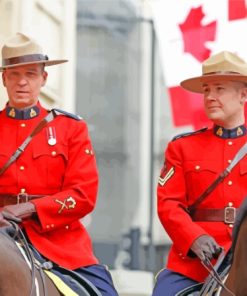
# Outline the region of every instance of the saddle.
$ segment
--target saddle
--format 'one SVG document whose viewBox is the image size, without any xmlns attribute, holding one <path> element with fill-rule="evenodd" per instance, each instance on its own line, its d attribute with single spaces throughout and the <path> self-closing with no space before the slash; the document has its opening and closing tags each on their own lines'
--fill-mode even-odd
<svg viewBox="0 0 247 296">
<path fill-rule="evenodd" d="M 101 296 L 101 294 L 93 284 L 88 280 L 75 272 L 71 270 L 66 269 L 55 264 L 49 261 L 45 260 L 33 246 L 30 246 L 34 257 L 35 261 L 36 268 L 41 268 L 44 272 L 51 280 L 60 292 L 61 292 L 65 295 L 69 294 L 65 291 L 70 291 L 70 295 L 78 296 L 83 295 Z"/>
</svg>

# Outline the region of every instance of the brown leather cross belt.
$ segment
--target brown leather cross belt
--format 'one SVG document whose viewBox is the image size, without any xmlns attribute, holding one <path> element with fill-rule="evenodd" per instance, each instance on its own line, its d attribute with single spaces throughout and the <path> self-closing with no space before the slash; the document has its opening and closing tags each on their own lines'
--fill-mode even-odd
<svg viewBox="0 0 247 296">
<path fill-rule="evenodd" d="M 204 221 L 219 222 L 223 222 L 226 224 L 234 224 L 238 210 L 237 208 L 231 207 L 229 206 L 222 209 L 196 209 L 191 215 L 193 221 Z"/>
<path fill-rule="evenodd" d="M 30 200 L 40 198 L 44 196 L 45 195 L 31 195 L 24 193 L 20 193 L 16 195 L 5 193 L 7 194 L 0 194 L 0 207 L 4 207 L 2 206 L 17 204 L 30 201 Z"/>
</svg>

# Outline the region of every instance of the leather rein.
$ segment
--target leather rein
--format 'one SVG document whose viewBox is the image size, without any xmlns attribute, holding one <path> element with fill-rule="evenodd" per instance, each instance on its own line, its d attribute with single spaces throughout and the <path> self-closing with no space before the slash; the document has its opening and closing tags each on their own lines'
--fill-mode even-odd
<svg viewBox="0 0 247 296">
<path fill-rule="evenodd" d="M 213 295 L 208 292 L 213 293 L 217 287 L 217 285 L 214 285 L 214 287 L 210 282 L 211 279 L 215 280 L 215 281 L 221 288 L 225 290 L 232 296 L 236 296 L 230 289 L 226 287 L 223 281 L 224 277 L 225 276 L 226 276 L 229 271 L 230 267 L 230 265 L 227 266 L 223 271 L 221 275 L 217 272 L 217 269 L 222 262 L 225 256 L 225 254 L 223 250 L 222 250 L 217 262 L 215 266 L 213 266 L 210 260 L 206 257 L 206 259 L 202 261 L 201 261 L 203 265 L 208 271 L 211 277 L 208 281 L 205 282 L 201 290 L 200 291 L 199 296 L 204 296 Z M 213 286 L 213 290 L 214 291 L 210 291 L 210 288 Z"/>
<path fill-rule="evenodd" d="M 30 296 L 34 296 L 37 295 L 35 288 L 35 278 L 36 278 L 35 274 L 35 270 L 37 270 L 40 275 L 40 277 L 42 284 L 43 296 L 48 296 L 47 288 L 46 286 L 44 273 L 42 264 L 39 265 L 34 262 L 36 262 L 32 252 L 31 248 L 30 248 L 25 236 L 18 224 L 16 224 L 21 222 L 21 219 L 15 217 L 3 211 L 2 213 L 4 218 L 5 219 L 10 223 L 14 230 L 14 232 L 13 236 L 11 236 L 14 240 L 20 243 L 30 264 L 31 276 L 31 281 Z"/>
</svg>

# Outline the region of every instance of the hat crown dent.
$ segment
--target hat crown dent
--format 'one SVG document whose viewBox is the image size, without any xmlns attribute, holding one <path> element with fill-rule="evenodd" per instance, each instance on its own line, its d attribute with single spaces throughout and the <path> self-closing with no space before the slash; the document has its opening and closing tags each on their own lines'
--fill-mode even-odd
<svg viewBox="0 0 247 296">
<path fill-rule="evenodd" d="M 33 39 L 21 33 L 16 33 L 16 35 L 7 40 L 5 44 L 2 49 L 2 58 L 4 59 L 8 59 L 10 58 L 33 54 L 42 54 L 42 49 L 40 45 Z"/>
<path fill-rule="evenodd" d="M 231 52 L 223 51 L 211 57 L 204 61 L 202 67 L 202 71 L 203 75 L 215 72 L 233 72 L 238 73 L 243 75 L 247 75 L 247 65 L 244 60 L 239 57 Z"/>
</svg>

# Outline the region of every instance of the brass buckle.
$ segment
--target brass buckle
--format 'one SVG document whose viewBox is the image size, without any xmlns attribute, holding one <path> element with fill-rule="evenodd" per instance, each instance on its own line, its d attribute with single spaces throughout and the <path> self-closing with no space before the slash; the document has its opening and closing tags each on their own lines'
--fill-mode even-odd
<svg viewBox="0 0 247 296">
<path fill-rule="evenodd" d="M 236 213 L 236 209 L 237 208 L 233 207 L 228 206 L 230 207 L 225 207 L 224 212 L 224 222 L 227 224 L 233 224 L 235 223 Z"/>
<path fill-rule="evenodd" d="M 17 204 L 24 202 L 28 202 L 28 194 L 26 193 L 20 193 L 18 194 L 17 195 Z"/>
</svg>

